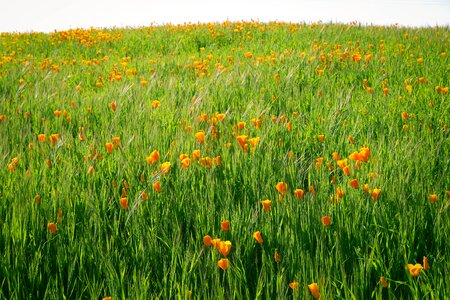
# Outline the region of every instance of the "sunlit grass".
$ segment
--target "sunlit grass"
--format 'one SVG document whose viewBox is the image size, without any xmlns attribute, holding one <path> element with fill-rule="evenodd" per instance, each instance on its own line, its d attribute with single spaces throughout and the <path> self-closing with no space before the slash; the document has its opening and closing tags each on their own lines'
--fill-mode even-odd
<svg viewBox="0 0 450 300">
<path fill-rule="evenodd" d="M 449 28 L 362 27 L 355 24 L 302 24 L 243 22 L 215 24 L 183 24 L 131 29 L 75 30 L 45 34 L 2 34 L 0 50 L 0 262 L 0 298 L 17 299 L 105 298 L 121 299 L 222 298 L 344 298 L 429 298 L 442 299 L 450 295 L 449 275 L 450 261 L 450 217 L 449 213 L 450 187 Z"/>
</svg>

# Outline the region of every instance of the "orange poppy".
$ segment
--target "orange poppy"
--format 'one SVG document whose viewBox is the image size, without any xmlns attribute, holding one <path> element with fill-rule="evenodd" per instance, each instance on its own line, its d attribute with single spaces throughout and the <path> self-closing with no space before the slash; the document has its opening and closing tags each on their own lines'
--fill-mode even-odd
<svg viewBox="0 0 450 300">
<path fill-rule="evenodd" d="M 430 194 L 429 196 L 429 200 L 431 203 L 435 203 L 437 200 L 437 195 L 435 194 Z"/>
<path fill-rule="evenodd" d="M 317 283 L 313 283 L 308 285 L 308 288 L 315 299 L 319 299 L 320 297 L 320 293 L 318 288 L 318 284 Z"/>
<path fill-rule="evenodd" d="M 200 158 L 200 150 L 194 150 L 192 155 L 194 159 L 194 160 Z"/>
<path fill-rule="evenodd" d="M 224 231 L 229 231 L 229 228 L 230 222 L 231 221 L 225 220 L 221 222 L 221 230 Z"/>
<path fill-rule="evenodd" d="M 162 163 L 160 167 L 161 171 L 162 174 L 166 174 L 170 171 L 171 163 L 169 162 L 165 162 L 163 163 Z"/>
<path fill-rule="evenodd" d="M 329 216 L 323 216 L 321 219 L 322 224 L 326 227 L 329 227 L 331 224 L 331 217 Z"/>
<path fill-rule="evenodd" d="M 120 137 L 116 137 L 118 136 L 114 137 L 113 136 L 113 140 L 114 148 L 118 148 L 119 145 L 121 140 Z"/>
<path fill-rule="evenodd" d="M 189 167 L 191 161 L 189 157 L 185 158 L 181 161 L 182 168 L 185 169 Z"/>
<path fill-rule="evenodd" d="M 416 265 L 411 264 L 407 264 L 407 270 L 409 271 L 410 275 L 414 277 L 418 277 L 423 268 L 421 264 L 414 264 Z"/>
<path fill-rule="evenodd" d="M 423 269 L 425 270 L 429 270 L 430 268 L 430 266 L 428 260 L 426 256 L 424 256 L 423 259 Z"/>
<path fill-rule="evenodd" d="M 324 142 L 325 138 L 325 135 L 318 135 L 318 138 L 319 142 Z"/>
<path fill-rule="evenodd" d="M 141 194 L 141 197 L 143 201 L 144 201 L 148 200 L 149 196 L 148 195 L 144 190 Z"/>
<path fill-rule="evenodd" d="M 384 286 L 382 287 L 387 288 L 388 287 L 388 283 L 387 282 L 383 276 L 380 277 L 380 283 Z"/>
<path fill-rule="evenodd" d="M 270 211 L 271 201 L 272 200 L 264 200 L 260 201 L 262 205 L 265 212 L 266 212 Z"/>
<path fill-rule="evenodd" d="M 161 188 L 160 183 L 159 181 L 156 181 L 153 185 L 154 190 L 158 192 L 159 193 L 161 192 Z"/>
<path fill-rule="evenodd" d="M 160 158 L 160 155 L 158 151 L 156 150 L 154 150 L 146 159 L 146 160 L 148 164 L 152 164 L 158 162 Z"/>
<path fill-rule="evenodd" d="M 242 148 L 245 148 L 245 146 L 247 139 L 248 136 L 246 135 L 239 135 L 241 136 L 237 136 L 236 138 Z"/>
<path fill-rule="evenodd" d="M 296 189 L 295 191 L 294 189 L 294 196 L 295 196 L 300 200 L 301 200 L 304 194 L 304 190 L 300 189 Z"/>
<path fill-rule="evenodd" d="M 253 236 L 256 241 L 260 244 L 262 244 L 263 241 L 260 231 L 257 231 L 253 233 Z"/>
<path fill-rule="evenodd" d="M 283 195 L 287 193 L 288 189 L 288 187 L 287 183 L 283 182 L 278 182 L 276 185 L 276 189 L 279 193 Z"/>
<path fill-rule="evenodd" d="M 198 141 L 198 142 L 203 143 L 205 138 L 205 134 L 204 131 L 200 131 L 196 133 L 195 132 L 195 136 Z"/>
<path fill-rule="evenodd" d="M 373 189 L 372 193 L 371 194 L 372 199 L 375 201 L 377 200 L 381 191 L 380 189 Z"/>
<path fill-rule="evenodd" d="M 220 241 L 218 248 L 219 254 L 220 252 L 223 256 L 227 257 L 231 250 L 232 246 L 231 242 L 229 241 Z"/>
<path fill-rule="evenodd" d="M 203 244 L 208 247 L 212 245 L 212 239 L 210 235 L 207 235 L 203 237 Z"/>
<path fill-rule="evenodd" d="M 129 208 L 128 205 L 128 199 L 127 197 L 123 197 L 121 198 L 120 199 L 120 204 L 123 209 L 127 209 Z"/>
<path fill-rule="evenodd" d="M 349 184 L 352 188 L 357 189 L 359 188 L 359 185 L 357 179 L 354 179 L 350 180 Z"/>
<path fill-rule="evenodd" d="M 275 250 L 274 256 L 274 260 L 276 263 L 280 262 L 280 258 L 279 254 L 277 250 Z"/>
<path fill-rule="evenodd" d="M 55 223 L 51 222 L 49 222 L 47 226 L 48 228 L 48 229 L 52 235 L 55 235 L 56 234 L 57 226 Z"/>
<path fill-rule="evenodd" d="M 218 265 L 221 269 L 225 271 L 227 270 L 229 266 L 229 262 L 227 258 L 223 258 L 218 261 Z"/>
<path fill-rule="evenodd" d="M 111 154 L 113 149 L 113 144 L 109 142 L 108 141 L 105 145 L 106 149 L 108 154 Z"/>
<path fill-rule="evenodd" d="M 46 137 L 46 135 L 44 134 L 39 134 L 38 136 L 38 140 L 41 144 L 42 143 L 45 141 Z"/>
<path fill-rule="evenodd" d="M 159 107 L 160 105 L 160 101 L 156 100 L 153 100 L 151 104 L 154 109 L 155 107 L 155 109 Z"/>
<path fill-rule="evenodd" d="M 289 283 L 289 287 L 293 290 L 298 290 L 299 286 L 300 286 L 299 282 L 294 281 L 294 282 Z"/>
</svg>

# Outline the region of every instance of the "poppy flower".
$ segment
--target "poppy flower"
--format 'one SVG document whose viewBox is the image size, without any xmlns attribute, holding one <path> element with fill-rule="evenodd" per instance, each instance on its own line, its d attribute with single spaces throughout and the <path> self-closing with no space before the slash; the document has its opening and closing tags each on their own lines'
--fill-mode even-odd
<svg viewBox="0 0 450 300">
<path fill-rule="evenodd" d="M 224 117 L 225 119 L 225 114 L 223 113 L 217 113 L 216 116 L 219 121 L 223 121 Z"/>
<path fill-rule="evenodd" d="M 423 259 L 423 269 L 425 270 L 429 270 L 430 268 L 430 266 L 428 260 L 426 256 L 424 256 Z"/>
<path fill-rule="evenodd" d="M 336 191 L 336 195 L 340 198 L 342 198 L 344 194 L 344 193 L 340 187 L 337 187 Z"/>
<path fill-rule="evenodd" d="M 114 113 L 116 110 L 116 103 L 117 102 L 113 101 L 110 103 L 111 109 Z"/>
<path fill-rule="evenodd" d="M 148 164 L 152 164 L 158 162 L 160 158 L 160 155 L 158 151 L 156 150 L 154 150 L 146 159 L 146 160 Z"/>
<path fill-rule="evenodd" d="M 39 204 L 41 200 L 41 199 L 40 195 L 36 195 L 35 198 L 36 203 Z"/>
<path fill-rule="evenodd" d="M 295 196 L 300 200 L 301 200 L 304 194 L 304 190 L 300 189 L 296 189 L 295 191 L 294 189 L 294 196 Z"/>
<path fill-rule="evenodd" d="M 283 195 L 287 193 L 288 189 L 288 187 L 287 183 L 283 182 L 278 182 L 276 185 L 276 189 L 279 193 Z"/>
<path fill-rule="evenodd" d="M 111 154 L 113 149 L 113 144 L 109 142 L 108 141 L 105 145 L 106 149 L 108 154 Z"/>
<path fill-rule="evenodd" d="M 223 256 L 227 257 L 230 252 L 232 247 L 232 243 L 229 241 L 220 241 L 218 248 L 219 254 L 220 252 Z"/>
<path fill-rule="evenodd" d="M 266 212 L 270 211 L 271 201 L 272 200 L 264 200 L 260 201 L 262 205 L 265 212 Z"/>
<path fill-rule="evenodd" d="M 375 201 L 377 200 L 381 191 L 380 189 L 375 189 L 377 188 L 373 189 L 372 193 L 371 194 L 372 199 Z"/>
<path fill-rule="evenodd" d="M 247 139 L 248 136 L 246 135 L 239 135 L 241 136 L 237 136 L 236 138 L 242 148 L 245 148 L 245 146 Z"/>
<path fill-rule="evenodd" d="M 52 235 L 55 235 L 56 234 L 57 226 L 55 223 L 51 222 L 49 222 L 47 226 L 48 228 L 48 229 Z"/>
<path fill-rule="evenodd" d="M 196 133 L 195 132 L 195 136 L 198 141 L 198 142 L 203 143 L 205 138 L 205 134 L 204 131 L 200 131 Z"/>
<path fill-rule="evenodd" d="M 276 263 L 280 262 L 280 258 L 279 254 L 277 250 L 275 250 L 274 256 L 274 260 Z"/>
<path fill-rule="evenodd" d="M 359 154 L 359 152 L 355 152 L 357 151 L 354 152 L 349 156 L 350 160 L 357 161 L 359 161 L 361 158 Z"/>
<path fill-rule="evenodd" d="M 253 233 L 253 236 L 256 241 L 260 244 L 262 244 L 263 241 L 260 231 L 257 231 Z"/>
<path fill-rule="evenodd" d="M 325 138 L 325 135 L 318 135 L 318 138 L 319 142 L 324 142 Z"/>
<path fill-rule="evenodd" d="M 259 142 L 260 138 L 259 137 L 255 137 L 255 138 L 248 139 L 248 143 L 253 147 L 251 148 L 255 148 Z"/>
<path fill-rule="evenodd" d="M 227 270 L 229 266 L 229 262 L 227 258 L 223 258 L 218 261 L 218 265 L 221 269 L 225 271 Z"/>
<path fill-rule="evenodd" d="M 339 154 L 336 152 L 334 152 L 332 153 L 332 157 L 335 161 L 339 161 L 340 159 Z"/>
<path fill-rule="evenodd" d="M 331 224 L 331 217 L 329 216 L 323 216 L 321 219 L 322 224 L 326 227 L 329 227 Z"/>
<path fill-rule="evenodd" d="M 128 199 L 129 198 L 123 197 L 121 198 L 120 199 L 120 204 L 123 209 L 127 209 L 129 208 L 128 205 Z"/>
<path fill-rule="evenodd" d="M 342 159 L 344 160 L 337 160 L 337 163 L 338 167 L 342 169 L 343 170 L 347 165 L 347 159 Z"/>
<path fill-rule="evenodd" d="M 431 203 L 435 203 L 437 200 L 437 196 L 436 194 L 433 194 L 429 195 L 429 200 Z"/>
<path fill-rule="evenodd" d="M 170 171 L 171 163 L 169 162 L 165 162 L 163 163 L 162 163 L 160 167 L 161 171 L 162 174 L 166 174 Z"/>
<path fill-rule="evenodd" d="M 144 190 L 141 194 L 141 199 L 144 201 L 148 200 L 149 196 L 148 195 Z"/>
<path fill-rule="evenodd" d="M 261 126 L 261 120 L 259 119 L 254 118 L 251 120 L 253 124 L 256 128 L 260 128 Z"/>
<path fill-rule="evenodd" d="M 161 192 L 161 188 L 160 183 L 159 181 L 156 181 L 153 185 L 154 190 L 158 192 L 159 193 Z"/>
<path fill-rule="evenodd" d="M 311 185 L 309 186 L 309 190 L 314 196 L 315 192 L 315 189 L 313 185 Z"/>
<path fill-rule="evenodd" d="M 119 145 L 121 140 L 120 137 L 119 137 L 115 136 L 117 137 L 113 137 L 113 141 L 114 147 L 115 148 L 117 149 Z"/>
<path fill-rule="evenodd" d="M 160 105 L 160 101 L 156 100 L 153 100 L 151 104 L 154 109 L 158 108 Z"/>
<path fill-rule="evenodd" d="M 318 288 L 318 284 L 317 283 L 313 283 L 308 285 L 308 288 L 315 299 L 319 299 L 320 297 L 320 293 Z"/>
<path fill-rule="evenodd" d="M 184 159 L 189 157 L 189 155 L 185 154 L 180 154 L 179 158 L 181 162 L 182 161 L 184 160 Z"/>
<path fill-rule="evenodd" d="M 352 144 L 356 143 L 355 142 L 354 139 L 352 135 L 351 134 L 348 138 L 349 142 Z"/>
<path fill-rule="evenodd" d="M 298 290 L 299 286 L 300 286 L 299 282 L 294 281 L 294 282 L 289 283 L 289 287 L 293 290 L 295 291 Z"/>
<path fill-rule="evenodd" d="M 229 228 L 230 222 L 231 221 L 225 220 L 221 222 L 221 230 L 224 231 L 229 231 Z"/>
<path fill-rule="evenodd" d="M 192 154 L 192 155 L 194 159 L 194 160 L 200 158 L 200 150 L 194 150 Z"/>
<path fill-rule="evenodd" d="M 349 184 L 352 188 L 357 189 L 359 188 L 359 185 L 357 179 L 354 179 L 350 180 Z"/>
<path fill-rule="evenodd" d="M 191 161 L 189 157 L 185 158 L 181 161 L 182 168 L 185 169 L 188 167 L 189 167 Z"/>
<path fill-rule="evenodd" d="M 383 276 L 380 277 L 380 283 L 384 286 L 382 287 L 387 288 L 388 287 L 388 283 L 387 282 Z"/>
<path fill-rule="evenodd" d="M 44 134 L 39 134 L 38 136 L 38 140 L 41 144 L 42 143 L 45 141 L 46 137 L 46 135 Z"/>
<path fill-rule="evenodd" d="M 212 239 L 210 235 L 207 235 L 203 237 L 203 244 L 208 247 L 212 245 Z"/>
<path fill-rule="evenodd" d="M 416 265 L 411 264 L 407 264 L 407 270 L 409 271 L 410 275 L 414 277 L 418 277 L 423 268 L 421 264 L 414 264 Z"/>
</svg>

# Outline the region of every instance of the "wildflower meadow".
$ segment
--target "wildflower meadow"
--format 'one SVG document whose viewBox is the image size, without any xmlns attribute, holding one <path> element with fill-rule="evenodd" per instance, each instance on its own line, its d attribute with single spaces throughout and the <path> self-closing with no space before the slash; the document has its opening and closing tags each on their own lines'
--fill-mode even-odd
<svg viewBox="0 0 450 300">
<path fill-rule="evenodd" d="M 450 27 L 363 26 L 359 24 L 242 22 L 155 25 L 136 28 L 75 29 L 48 33 L 1 33 L 0 42 L 0 299 L 448 299 L 450 292 L 450 71 Z"/>
</svg>

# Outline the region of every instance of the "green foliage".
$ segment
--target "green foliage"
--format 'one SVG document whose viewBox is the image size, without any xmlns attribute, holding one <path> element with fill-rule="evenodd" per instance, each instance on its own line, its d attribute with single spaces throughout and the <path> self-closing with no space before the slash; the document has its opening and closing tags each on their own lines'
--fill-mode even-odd
<svg viewBox="0 0 450 300">
<path fill-rule="evenodd" d="M 313 298 L 307 286 L 317 281 L 322 298 L 386 299 L 419 298 L 442 299 L 449 295 L 450 229 L 449 197 L 450 175 L 449 28 L 368 27 L 351 24 L 307 24 L 229 22 L 218 24 L 186 24 L 124 29 L 118 28 L 63 31 L 54 33 L 1 34 L 0 41 L 0 299 L 99 299 L 110 296 L 114 299 L 146 299 Z M 225 256 L 213 246 L 204 246 L 203 237 L 207 235 L 232 243 L 227 271 L 220 269 L 217 262 Z M 425 255 L 432 266 L 415 278 L 404 268 L 408 264 L 422 263 Z M 275 187 L 278 182 L 285 182 L 289 189 L 283 196 Z M 146 160 L 155 149 L 161 156 L 155 164 Z M 271 199 L 271 209 L 265 213 L 260 200 Z M 222 220 L 230 220 L 230 231 L 221 231 Z M 180 157 L 185 153 L 191 164 L 184 169 Z M 194 135 L 203 130 L 206 139 L 201 144 Z M 264 243 L 259 244 L 252 235 L 260 230 Z M 109 154 L 105 145 L 121 138 Z M 347 164 L 351 172 L 347 177 L 338 164 Z M 47 229 L 50 222 L 58 224 L 54 235 Z M 170 169 L 165 175 L 160 165 L 170 161 Z M 296 188 L 306 191 L 300 200 L 294 194 Z M 323 216 L 331 216 L 330 227 L 321 222 Z M 351 178 L 360 182 L 357 190 L 349 185 Z M 128 198 L 128 208 L 121 207 L 120 198 Z M 386 278 L 389 288 L 382 287 L 380 277 Z M 288 286 L 292 281 L 301 284 L 294 290 Z M 247 136 L 241 147 L 236 137 Z M 160 182 L 161 192 L 154 190 L 154 183 Z M 258 138 L 256 146 L 251 145 L 250 138 Z M 335 151 L 342 161 L 332 158 Z M 377 199 L 372 192 L 381 189 Z M 356 152 L 359 160 L 349 159 Z M 338 197 L 338 186 L 344 194 Z"/>
</svg>

